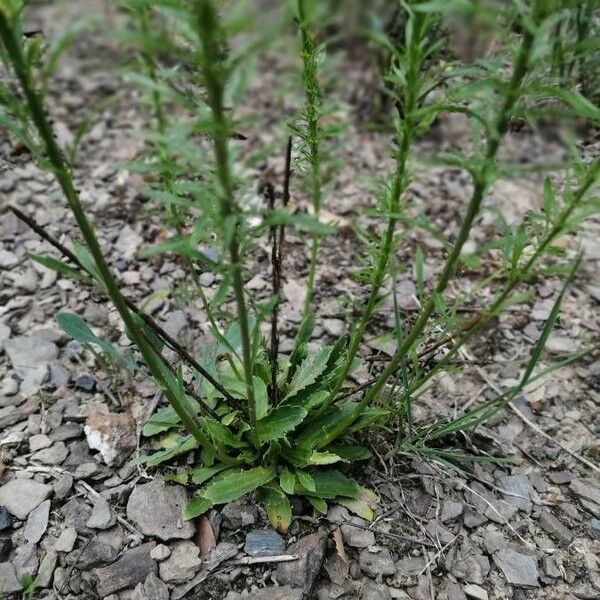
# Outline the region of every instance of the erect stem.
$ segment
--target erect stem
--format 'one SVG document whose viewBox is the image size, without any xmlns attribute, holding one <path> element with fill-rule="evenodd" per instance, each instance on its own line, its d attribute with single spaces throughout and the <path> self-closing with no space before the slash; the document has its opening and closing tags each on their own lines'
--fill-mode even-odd
<svg viewBox="0 0 600 600">
<path fill-rule="evenodd" d="M 526 74 L 534 36 L 530 30 L 526 27 L 503 103 L 492 131 L 492 137 L 488 140 L 486 154 L 482 165 L 474 177 L 474 188 L 455 242 L 442 270 L 436 285 L 420 312 L 414 325 L 394 355 L 377 380 L 348 416 L 344 417 L 329 433 L 320 440 L 318 447 L 324 447 L 341 435 L 356 418 L 373 402 L 388 379 L 398 368 L 407 353 L 421 334 L 435 308 L 435 298 L 443 293 L 456 268 L 462 248 L 467 240 L 474 220 L 478 213 L 486 191 L 493 177 L 496 155 L 502 138 L 508 128 L 511 112 L 520 94 L 521 83 Z"/>
<path fill-rule="evenodd" d="M 218 179 L 221 189 L 219 197 L 221 214 L 230 257 L 232 281 L 237 307 L 241 338 L 243 363 L 249 415 L 252 426 L 256 426 L 256 412 L 252 374 L 251 342 L 248 324 L 248 314 L 245 301 L 239 240 L 240 210 L 234 199 L 232 176 L 230 169 L 228 141 L 231 127 L 225 113 L 223 102 L 223 94 L 226 75 L 219 38 L 220 29 L 215 9 L 210 0 L 196 0 L 198 29 L 203 48 L 201 63 L 207 94 L 207 100 L 212 112 L 213 120 L 212 138 Z"/>
<path fill-rule="evenodd" d="M 317 76 L 318 67 L 317 65 L 315 44 L 311 36 L 303 0 L 298 0 L 297 6 L 299 26 L 301 35 L 303 68 L 303 82 L 306 99 L 305 104 L 305 115 L 307 131 L 306 141 L 308 146 L 308 159 L 310 166 L 310 194 L 314 215 L 318 218 L 320 213 L 322 197 L 320 163 L 320 140 L 322 135 L 319 122 L 320 91 Z M 312 234 L 308 276 L 306 286 L 306 294 L 303 309 L 302 320 L 308 316 L 313 295 L 320 238 L 317 234 Z"/>
<path fill-rule="evenodd" d="M 40 98 L 35 89 L 30 68 L 25 58 L 20 44 L 11 28 L 5 11 L 0 9 L 0 36 L 8 58 L 20 83 L 32 120 L 45 147 L 48 160 L 59 183 L 89 250 L 95 262 L 108 294 L 120 315 L 126 327 L 163 392 L 179 416 L 183 424 L 203 448 L 211 451 L 212 445 L 180 397 L 171 387 L 170 374 L 151 345 L 137 326 L 131 314 L 115 280 L 104 258 L 93 228 L 86 216 L 62 154 L 55 140 L 51 126 L 47 118 Z"/>
</svg>

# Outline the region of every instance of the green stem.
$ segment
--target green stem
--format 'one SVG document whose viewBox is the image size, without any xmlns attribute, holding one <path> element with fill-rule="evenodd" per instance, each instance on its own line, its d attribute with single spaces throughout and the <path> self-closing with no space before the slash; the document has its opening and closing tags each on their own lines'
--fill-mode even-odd
<svg viewBox="0 0 600 600">
<path fill-rule="evenodd" d="M 435 298 L 442 294 L 455 271 L 463 246 L 467 240 L 475 218 L 479 212 L 487 188 L 494 176 L 495 158 L 502 138 L 508 128 L 511 112 L 520 94 L 521 83 L 526 74 L 533 41 L 533 33 L 527 28 L 515 63 L 511 79 L 491 137 L 488 142 L 485 158 L 480 169 L 475 175 L 474 189 L 454 245 L 447 259 L 434 289 L 419 314 L 411 330 L 377 380 L 348 416 L 341 420 L 331 432 L 320 440 L 319 447 L 324 447 L 342 434 L 363 412 L 375 399 L 388 379 L 399 367 L 407 353 L 421 334 L 435 308 Z"/>
<path fill-rule="evenodd" d="M 22 49 L 11 28 L 4 11 L 0 10 L 0 37 L 22 89 L 33 121 L 43 142 L 51 165 L 88 248 L 91 253 L 108 294 L 153 375 L 184 425 L 204 449 L 212 450 L 212 445 L 201 429 L 194 416 L 190 413 L 182 400 L 170 386 L 170 375 L 133 319 L 124 299 L 103 255 L 93 228 L 86 216 L 62 154 L 55 140 L 51 126 L 47 118 L 40 98 L 36 92 L 30 68 L 24 57 Z"/>
<path fill-rule="evenodd" d="M 230 127 L 223 104 L 223 91 L 226 74 L 222 61 L 220 43 L 218 35 L 220 30 L 215 8 L 210 0 L 196 0 L 198 16 L 198 29 L 203 48 L 201 60 L 209 105 L 213 116 L 213 128 L 212 138 L 218 179 L 221 189 L 220 200 L 221 204 L 220 209 L 230 257 L 233 289 L 236 301 L 241 335 L 242 355 L 250 421 L 252 425 L 256 426 L 256 412 L 252 373 L 251 343 L 248 322 L 248 314 L 245 301 L 239 240 L 240 211 L 234 199 L 232 176 L 230 170 L 228 140 L 230 132 Z"/>
</svg>

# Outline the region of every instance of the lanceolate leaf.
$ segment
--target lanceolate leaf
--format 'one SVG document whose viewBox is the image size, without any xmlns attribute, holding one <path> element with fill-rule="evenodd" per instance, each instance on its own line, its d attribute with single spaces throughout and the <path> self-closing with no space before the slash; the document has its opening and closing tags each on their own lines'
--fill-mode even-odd
<svg viewBox="0 0 600 600">
<path fill-rule="evenodd" d="M 197 485 L 201 485 L 217 474 L 223 471 L 228 468 L 227 465 L 220 464 L 209 467 L 204 466 L 196 468 L 191 471 L 192 478 L 192 482 Z"/>
<path fill-rule="evenodd" d="M 268 483 L 276 477 L 276 471 L 274 467 L 257 467 L 246 471 L 231 471 L 211 483 L 202 490 L 200 494 L 191 500 L 184 510 L 184 519 L 190 519 L 196 517 L 215 505 L 231 502 L 243 496 Z"/>
<path fill-rule="evenodd" d="M 278 439 L 283 437 L 290 431 L 303 421 L 307 414 L 306 410 L 299 406 L 283 406 L 274 410 L 264 418 L 257 422 L 257 432 L 258 438 L 261 443 Z"/>
<path fill-rule="evenodd" d="M 286 494 L 293 494 L 294 492 L 295 476 L 286 468 L 284 468 L 281 473 L 279 482 L 282 489 Z"/>
<path fill-rule="evenodd" d="M 336 470 L 329 470 L 331 471 L 317 472 L 312 474 L 315 490 L 311 491 L 298 482 L 295 487 L 295 493 L 308 496 L 315 496 L 327 499 L 333 499 L 339 496 L 353 498 L 357 498 L 360 493 L 360 489 L 357 483 Z"/>
<path fill-rule="evenodd" d="M 198 442 L 193 436 L 189 435 L 190 436 L 181 437 L 178 443 L 174 444 L 171 448 L 157 452 L 150 456 L 144 456 L 139 458 L 136 462 L 144 463 L 149 466 L 155 466 L 163 462 L 170 460 L 175 457 L 189 452 L 197 448 L 199 444 Z"/>
<path fill-rule="evenodd" d="M 64 263 L 61 261 L 51 256 L 28 253 L 27 256 L 36 262 L 47 268 L 55 271 L 59 274 L 70 278 L 79 280 L 86 278 L 86 275 L 81 271 Z"/>
<path fill-rule="evenodd" d="M 157 411 L 145 424 L 142 431 L 142 434 L 147 437 L 152 436 L 167 430 L 179 424 L 180 423 L 180 419 L 175 410 L 170 405 Z"/>
<path fill-rule="evenodd" d="M 255 401 L 256 417 L 258 420 L 262 419 L 267 415 L 268 409 L 268 401 L 267 386 L 261 378 L 257 376 L 253 376 L 254 391 Z"/>
<path fill-rule="evenodd" d="M 283 534 L 287 532 L 291 523 L 292 517 L 291 505 L 289 500 L 285 493 L 275 484 L 269 484 L 258 489 L 257 494 L 257 499 L 264 504 L 270 523 L 275 530 Z"/>
<path fill-rule="evenodd" d="M 347 402 L 332 409 L 321 417 L 309 424 L 301 433 L 297 439 L 297 445 L 311 449 L 317 447 L 319 441 L 325 437 L 338 423 L 352 412 L 356 405 L 354 402 Z"/>
<path fill-rule="evenodd" d="M 326 367 L 329 356 L 331 353 L 331 347 L 323 347 L 313 354 L 306 357 L 298 367 L 290 383 L 285 399 L 293 398 L 299 391 L 316 382 L 317 378 L 322 374 Z"/>
<path fill-rule="evenodd" d="M 321 498 L 309 496 L 308 499 L 311 504 L 316 511 L 322 514 L 327 514 L 327 504 L 325 500 Z"/>
<path fill-rule="evenodd" d="M 119 354 L 115 347 L 111 343 L 98 338 L 92 331 L 84 320 L 79 316 L 75 314 L 66 312 L 60 312 L 55 318 L 60 327 L 75 340 L 81 343 L 93 344 L 99 347 L 105 353 L 110 355 L 115 358 L 118 358 Z"/>
</svg>

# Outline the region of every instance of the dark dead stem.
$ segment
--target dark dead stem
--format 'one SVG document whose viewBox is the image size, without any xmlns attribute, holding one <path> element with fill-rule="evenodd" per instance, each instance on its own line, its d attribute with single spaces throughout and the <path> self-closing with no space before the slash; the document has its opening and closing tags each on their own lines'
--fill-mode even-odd
<svg viewBox="0 0 600 600">
<path fill-rule="evenodd" d="M 281 265 L 279 261 L 278 244 L 279 229 L 277 225 L 271 225 L 269 234 L 271 242 L 272 292 L 275 299 L 275 303 L 271 315 L 270 352 L 269 357 L 271 369 L 271 382 L 269 388 L 269 397 L 271 405 L 275 406 L 277 402 L 278 391 L 277 386 L 277 362 L 279 342 L 278 329 L 279 303 L 280 299 L 281 281 Z M 272 184 L 266 183 L 265 192 L 269 211 L 274 210 L 275 202 L 275 192 Z"/>
<path fill-rule="evenodd" d="M 168 334 L 153 318 L 142 311 L 131 299 L 124 297 L 127 307 L 144 320 L 145 324 L 169 346 L 176 353 L 204 377 L 230 402 L 236 405 L 236 401 L 218 381 L 192 357 L 190 353 Z M 10 210 L 22 221 L 26 224 L 38 235 L 50 244 L 72 263 L 81 269 L 85 270 L 74 253 L 58 241 L 33 219 L 22 212 L 14 206 L 9 206 Z M 211 408 L 194 392 L 189 394 L 201 402 L 202 407 L 212 412 Z M 164 364 L 172 371 L 172 366 L 161 356 Z"/>
</svg>

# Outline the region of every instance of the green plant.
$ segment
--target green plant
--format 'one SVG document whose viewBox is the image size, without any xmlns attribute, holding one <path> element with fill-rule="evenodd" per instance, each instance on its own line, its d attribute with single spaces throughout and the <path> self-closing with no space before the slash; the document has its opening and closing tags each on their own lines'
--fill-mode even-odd
<svg viewBox="0 0 600 600">
<path fill-rule="evenodd" d="M 472 428 L 506 404 L 535 377 L 542 351 L 578 262 L 566 268 L 569 275 L 517 385 L 449 422 L 439 422 L 415 429 L 410 426 L 411 404 L 430 378 L 448 366 L 458 350 L 505 307 L 523 300 L 523 286 L 548 263 L 565 270 L 565 259 L 551 263 L 555 238 L 571 232 L 599 207 L 591 194 L 600 176 L 600 161 L 585 165 L 574 156 L 571 175 L 559 200 L 549 179 L 544 186 L 544 211 L 494 240 L 488 249 L 502 253 L 501 265 L 491 280 L 502 282 L 491 302 L 471 321 L 457 317 L 463 296 L 450 305 L 444 292 L 457 271 L 477 259 L 463 255 L 464 247 L 491 185 L 511 167 L 497 160 L 501 142 L 515 118 L 536 119 L 540 114 L 539 96 L 555 98 L 563 113 L 599 122 L 600 111 L 575 90 L 549 85 L 542 59 L 553 51 L 546 37 L 554 22 L 545 1 L 496 7 L 467 2 L 401 2 L 408 15 L 401 44 L 382 39 L 391 58 L 385 81 L 396 110 L 393 120 L 392 171 L 381 186 L 374 215 L 385 223 L 381 234 L 358 230 L 366 245 L 367 265 L 360 275 L 369 291 L 350 336 L 309 351 L 308 343 L 314 319 L 311 309 L 320 240 L 333 229 L 318 220 L 322 202 L 322 100 L 318 80 L 319 49 L 312 39 L 304 0 L 297 2 L 305 102 L 302 120 L 293 130 L 308 170 L 308 190 L 314 214 L 293 214 L 288 208 L 291 144 L 287 148 L 283 208 L 276 208 L 272 189 L 268 210 L 258 210 L 243 203 L 249 186 L 238 167 L 236 104 L 243 98 L 245 61 L 255 43 L 228 44 L 229 37 L 246 32 L 248 16 L 241 7 L 219 14 L 212 0 L 130 0 L 126 3 L 137 23 L 133 41 L 141 53 L 143 70 L 132 77 L 147 90 L 153 117 L 147 152 L 134 164 L 153 178 L 144 193 L 164 206 L 174 236 L 144 252 L 147 258 L 170 252 L 181 256 L 194 283 L 198 266 L 219 273 L 222 282 L 211 300 L 195 285 L 210 322 L 214 342 L 198 360 L 125 296 L 116 283 L 76 191 L 71 170 L 55 140 L 36 75 L 43 56 L 39 39 L 25 40 L 20 32 L 21 1 L 0 0 L 0 35 L 3 62 L 11 68 L 21 88 L 1 87 L 2 123 L 28 145 L 40 165 L 55 174 L 84 241 L 68 250 L 46 236 L 71 264 L 42 255 L 33 259 L 104 291 L 118 311 L 143 364 L 160 387 L 169 405 L 158 410 L 144 426 L 143 435 L 156 438 L 158 451 L 142 460 L 152 466 L 198 449 L 198 464 L 176 477 L 200 487 L 184 511 L 187 519 L 254 491 L 277 529 L 285 532 L 291 521 L 290 495 L 304 496 L 318 512 L 327 511 L 327 502 L 338 502 L 369 519 L 376 497 L 337 468 L 371 456 L 352 436 L 366 427 L 391 429 L 397 436 L 396 450 L 418 452 L 447 462 L 450 456 L 438 444 L 454 432 Z M 421 306 L 412 322 L 396 308 L 394 335 L 398 349 L 365 389 L 344 387 L 360 358 L 360 351 L 390 275 L 395 294 L 396 254 L 405 228 L 423 226 L 423 220 L 407 216 L 405 193 L 411 181 L 412 144 L 444 112 L 460 112 L 471 121 L 474 143 L 470 154 L 445 154 L 435 160 L 462 169 L 472 177 L 472 193 L 453 244 L 446 243 L 447 257 L 434 285 L 427 291 L 422 277 L 423 256 L 416 253 L 415 265 Z M 304 314 L 290 356 L 277 352 L 277 305 L 280 300 L 283 234 L 285 226 L 312 237 Z M 434 35 L 441 14 L 453 10 L 475 13 L 496 29 L 504 44 L 498 56 L 467 66 L 437 60 L 442 41 Z M 245 290 L 248 256 L 255 240 L 271 231 L 273 263 L 273 296 L 260 304 Z M 78 317 L 64 313 L 57 319 L 71 335 L 114 356 L 117 350 L 97 338 Z M 271 346 L 262 339 L 260 324 L 271 316 Z M 163 344 L 172 348 L 182 360 L 173 365 L 163 357 Z M 434 363 L 421 360 L 448 344 L 447 353 Z M 216 259 L 202 247 L 215 239 L 221 242 Z M 166 24 L 156 35 L 148 25 L 158 15 Z M 160 65 L 158 54 L 165 53 L 177 66 Z M 232 299 L 233 309 L 214 309 Z M 499 77 L 500 65 L 511 75 Z"/>
</svg>

